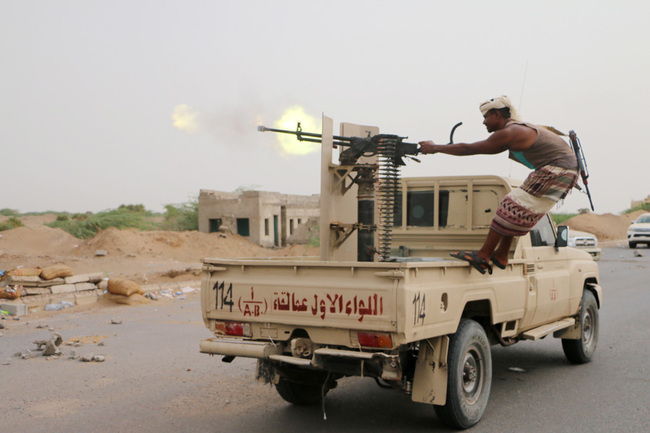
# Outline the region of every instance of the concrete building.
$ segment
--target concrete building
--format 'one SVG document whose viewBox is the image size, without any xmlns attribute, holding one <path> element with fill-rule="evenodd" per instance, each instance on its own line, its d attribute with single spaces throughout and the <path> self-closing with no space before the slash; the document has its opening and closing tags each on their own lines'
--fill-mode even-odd
<svg viewBox="0 0 650 433">
<path fill-rule="evenodd" d="M 201 189 L 199 196 L 198 206 L 199 218 L 199 231 L 207 233 L 221 231 L 228 231 L 249 238 L 251 242 L 264 247 L 278 247 L 294 244 L 307 243 L 311 236 L 318 236 L 318 221 L 320 216 L 319 201 L 319 195 L 306 196 L 283 194 L 274 192 L 252 191 L 245 191 L 241 193 L 233 193 Z"/>
</svg>

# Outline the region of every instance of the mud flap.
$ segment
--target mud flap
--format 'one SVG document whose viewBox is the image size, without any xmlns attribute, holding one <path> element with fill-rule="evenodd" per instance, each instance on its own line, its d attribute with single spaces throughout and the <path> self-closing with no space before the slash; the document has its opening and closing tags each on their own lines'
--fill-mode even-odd
<svg viewBox="0 0 650 433">
<path fill-rule="evenodd" d="M 576 317 L 576 320 L 574 325 L 568 328 L 553 333 L 554 338 L 579 340 L 578 339 L 582 338 L 582 327 L 580 317 L 582 309 L 582 302 L 580 308 Z M 602 301 L 602 289 L 599 285 L 592 283 L 586 283 L 589 288 L 584 290 L 590 290 L 593 292 L 598 304 L 599 309 Z"/>
<path fill-rule="evenodd" d="M 446 398 L 448 378 L 448 372 L 447 359 L 450 340 L 448 336 L 443 336 L 421 341 L 419 351 L 413 382 L 412 397 L 413 401 L 425 403 L 429 404 L 442 405 L 446 404 Z"/>
<path fill-rule="evenodd" d="M 260 382 L 267 384 L 277 384 L 279 381 L 279 376 L 276 371 L 272 363 L 267 359 L 258 359 L 255 379 Z"/>
</svg>

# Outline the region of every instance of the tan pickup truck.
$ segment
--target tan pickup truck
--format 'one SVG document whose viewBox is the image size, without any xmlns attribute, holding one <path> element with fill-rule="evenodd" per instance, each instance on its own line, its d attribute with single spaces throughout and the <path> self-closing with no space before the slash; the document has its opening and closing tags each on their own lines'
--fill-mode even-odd
<svg viewBox="0 0 650 433">
<path fill-rule="evenodd" d="M 511 345 L 521 340 L 537 340 L 550 335 L 561 339 L 563 350 L 570 363 L 579 364 L 590 361 L 596 351 L 602 298 L 597 264 L 587 252 L 567 247 L 567 227 L 555 228 L 549 216 L 544 217 L 531 233 L 514 241 L 507 267 L 483 276 L 466 262 L 450 258 L 450 251 L 478 249 L 484 241 L 500 199 L 519 182 L 495 176 L 416 178 L 397 179 L 394 189 L 379 188 L 381 196 L 391 196 L 391 206 L 377 206 L 374 214 L 389 217 L 389 225 L 380 216 L 378 225 L 390 228 L 381 234 L 374 233 L 385 253 L 375 261 L 375 249 L 364 246 L 372 241 L 374 223 L 371 215 L 364 216 L 363 223 L 352 223 L 370 208 L 365 200 L 373 197 L 363 179 L 374 179 L 363 170 L 378 165 L 371 161 L 332 163 L 331 119 L 324 117 L 321 189 L 321 257 L 286 259 L 204 259 L 201 300 L 204 323 L 214 336 L 200 342 L 200 352 L 222 356 L 225 363 L 239 357 L 258 358 L 257 379 L 273 383 L 282 398 L 295 405 L 317 404 L 344 377 L 356 376 L 372 378 L 380 385 L 410 394 L 413 401 L 433 405 L 440 420 L 455 428 L 469 428 L 479 421 L 487 405 L 492 381 L 491 344 Z M 342 123 L 341 133 L 369 135 L 378 133 L 370 128 Z M 348 182 L 357 169 L 359 182 Z M 351 212 L 356 197 L 359 204 L 355 212 Z M 396 173 L 394 166 L 384 172 Z"/>
<path fill-rule="evenodd" d="M 393 236 L 395 258 L 384 262 L 336 262 L 305 258 L 290 260 L 260 259 L 204 259 L 201 301 L 205 325 L 216 335 L 199 343 L 201 352 L 222 355 L 227 363 L 237 356 L 258 358 L 258 378 L 274 383 L 281 398 L 298 405 L 318 403 L 344 376 L 374 377 L 379 384 L 409 393 L 414 401 L 433 404 L 439 417 L 450 426 L 466 428 L 478 422 L 487 404 L 491 385 L 491 344 L 509 345 L 523 339 L 536 340 L 551 334 L 560 339 L 569 362 L 580 364 L 592 359 L 598 340 L 598 313 L 601 303 L 598 268 L 588 253 L 566 246 L 565 227 L 558 233 L 547 215 L 530 234 L 517 240 L 506 270 L 494 269 L 493 275 L 482 275 L 466 263 L 449 257 L 450 251 L 480 247 L 500 198 L 512 188 L 509 180 L 490 176 L 469 178 L 419 178 L 402 180 L 403 212 L 397 214 Z"/>
</svg>

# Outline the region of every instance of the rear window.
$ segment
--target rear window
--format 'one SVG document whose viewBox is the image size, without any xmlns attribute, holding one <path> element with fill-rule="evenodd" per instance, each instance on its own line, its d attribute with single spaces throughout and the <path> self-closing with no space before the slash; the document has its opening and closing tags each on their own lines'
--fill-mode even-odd
<svg viewBox="0 0 650 433">
<path fill-rule="evenodd" d="M 411 191 L 407 192 L 407 212 L 406 225 L 417 227 L 434 227 L 434 190 L 425 190 L 423 191 Z M 449 202 L 449 191 L 441 190 L 438 198 L 439 204 L 439 226 L 443 227 L 447 226 L 447 222 Z M 394 220 L 394 226 L 401 226 L 403 223 L 402 208 L 401 204 L 402 196 L 398 192 Z"/>
</svg>

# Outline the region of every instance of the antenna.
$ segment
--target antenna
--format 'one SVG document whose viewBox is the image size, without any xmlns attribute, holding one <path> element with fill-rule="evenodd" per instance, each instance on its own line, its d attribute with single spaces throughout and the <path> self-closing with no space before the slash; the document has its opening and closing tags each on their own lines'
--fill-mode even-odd
<svg viewBox="0 0 650 433">
<path fill-rule="evenodd" d="M 519 105 L 518 110 L 521 112 L 522 101 L 524 92 L 525 85 L 527 74 L 528 60 L 526 60 L 524 73 L 521 90 L 520 95 Z"/>
<path fill-rule="evenodd" d="M 526 78 L 527 76 L 528 60 L 526 60 L 521 90 L 520 94 L 520 98 L 517 110 L 521 113 L 521 110 L 523 97 L 525 86 Z M 512 169 L 513 163 L 514 162 L 510 161 L 509 169 L 509 173 L 508 177 L 512 177 Z"/>
</svg>

